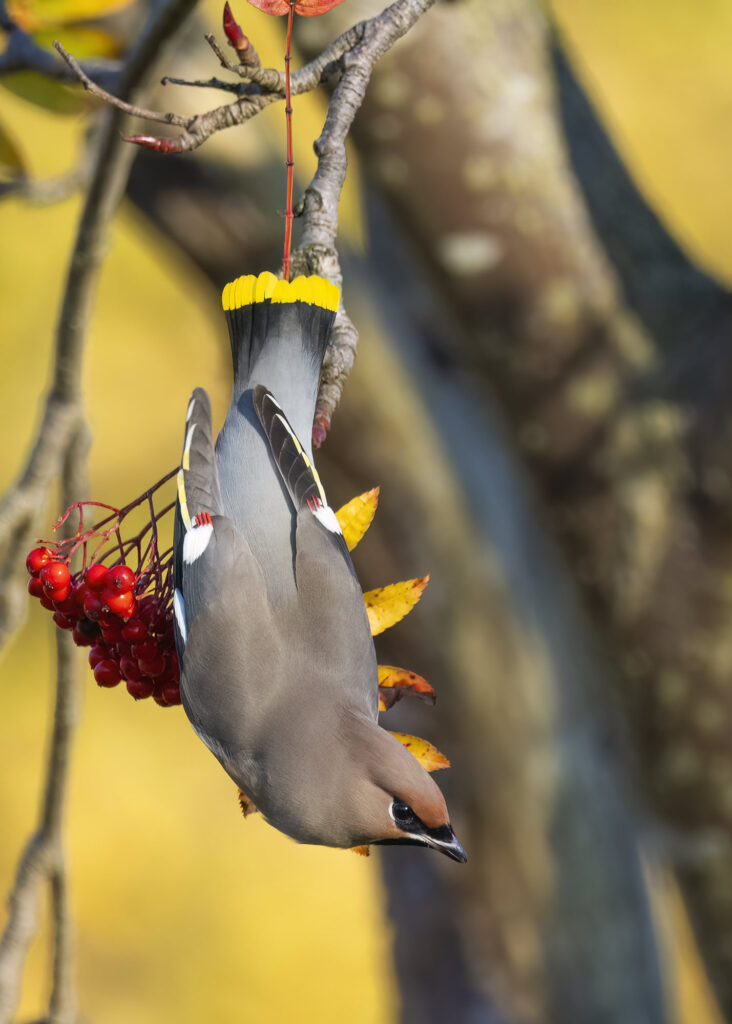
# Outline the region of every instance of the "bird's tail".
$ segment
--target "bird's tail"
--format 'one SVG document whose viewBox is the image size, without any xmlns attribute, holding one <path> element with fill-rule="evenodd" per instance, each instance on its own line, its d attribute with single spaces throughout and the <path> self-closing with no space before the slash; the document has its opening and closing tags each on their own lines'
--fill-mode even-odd
<svg viewBox="0 0 732 1024">
<path fill-rule="evenodd" d="M 234 366 L 235 388 L 239 393 L 254 384 L 261 384 L 269 388 L 287 408 L 289 385 L 296 382 L 300 391 L 316 388 L 330 332 L 338 306 L 340 294 L 338 288 L 319 276 L 299 277 L 290 282 L 279 280 L 271 273 L 265 272 L 256 277 L 251 275 L 241 277 L 225 286 L 222 296 L 222 304 L 227 318 Z"/>
</svg>

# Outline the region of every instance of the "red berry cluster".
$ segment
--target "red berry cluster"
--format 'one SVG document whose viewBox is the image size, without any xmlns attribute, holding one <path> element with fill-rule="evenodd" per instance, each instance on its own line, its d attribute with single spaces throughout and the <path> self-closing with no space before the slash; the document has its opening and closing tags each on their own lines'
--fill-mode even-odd
<svg viewBox="0 0 732 1024">
<path fill-rule="evenodd" d="M 109 567 L 95 562 L 84 571 L 73 576 L 65 562 L 56 559 L 50 548 L 40 547 L 30 552 L 25 563 L 31 576 L 27 591 L 52 613 L 58 628 L 71 630 L 76 645 L 90 648 L 89 662 L 99 687 L 114 687 L 124 679 L 129 693 L 136 699 L 151 697 L 161 706 L 180 705 L 179 668 L 174 643 L 172 618 L 167 607 L 152 594 L 136 596 L 135 589 L 143 585 L 138 577 L 125 563 Z"/>
</svg>

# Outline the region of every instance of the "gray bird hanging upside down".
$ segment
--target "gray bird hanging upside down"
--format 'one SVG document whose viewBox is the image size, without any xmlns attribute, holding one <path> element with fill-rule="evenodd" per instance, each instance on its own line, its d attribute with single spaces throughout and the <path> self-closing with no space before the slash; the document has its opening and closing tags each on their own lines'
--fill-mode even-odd
<svg viewBox="0 0 732 1024">
<path fill-rule="evenodd" d="M 234 369 L 234 396 L 214 449 L 208 395 L 198 387 L 189 402 L 178 486 L 175 532 L 175 627 L 184 708 L 195 730 L 243 793 L 274 827 L 301 843 L 348 848 L 376 844 L 423 844 L 464 863 L 467 855 L 452 830 L 442 792 L 410 752 L 378 724 L 377 663 L 362 592 L 334 512 L 329 507 L 312 459 L 310 439 L 321 366 L 340 297 L 337 288 L 319 277 L 297 278 L 291 284 L 268 273 L 240 278 L 225 287 L 222 300 L 229 327 Z"/>
</svg>

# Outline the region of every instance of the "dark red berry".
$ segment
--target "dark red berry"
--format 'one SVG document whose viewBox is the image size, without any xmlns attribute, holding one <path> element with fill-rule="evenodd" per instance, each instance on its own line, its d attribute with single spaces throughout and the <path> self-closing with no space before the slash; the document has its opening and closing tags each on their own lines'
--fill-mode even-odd
<svg viewBox="0 0 732 1024">
<path fill-rule="evenodd" d="M 158 647 L 154 640 L 148 639 L 141 643 L 133 644 L 132 651 L 133 656 L 139 661 L 153 660 L 158 654 Z"/>
<path fill-rule="evenodd" d="M 133 618 L 122 628 L 122 635 L 125 640 L 130 643 L 139 643 L 145 640 L 148 636 L 147 626 L 137 618 Z"/>
<path fill-rule="evenodd" d="M 31 577 L 28 582 L 27 590 L 30 595 L 36 598 L 42 598 L 44 594 L 43 586 L 39 578 Z"/>
<path fill-rule="evenodd" d="M 109 659 L 109 650 L 105 645 L 99 644 L 95 644 L 90 648 L 88 658 L 90 667 L 93 669 L 101 662 Z"/>
<path fill-rule="evenodd" d="M 88 634 L 84 629 L 82 623 L 77 623 L 73 630 L 73 638 L 76 645 L 81 647 L 88 646 L 92 646 L 95 642 L 96 638 Z"/>
<path fill-rule="evenodd" d="M 96 682 L 101 686 L 106 687 L 112 687 L 116 685 L 120 682 L 121 678 L 119 667 L 116 662 L 110 659 L 106 659 L 97 663 L 93 670 Z"/>
<path fill-rule="evenodd" d="M 108 585 L 120 592 L 127 592 L 133 589 L 137 579 L 133 571 L 127 565 L 118 565 L 109 570 L 108 581 Z"/>
<path fill-rule="evenodd" d="M 42 568 L 40 576 L 41 580 L 45 587 L 53 591 L 58 591 L 69 588 L 71 576 L 68 566 L 65 563 L 57 561 L 50 561 Z"/>
<path fill-rule="evenodd" d="M 86 571 L 86 583 L 92 590 L 99 591 L 103 590 L 107 584 L 108 580 L 109 571 L 106 566 L 99 564 L 94 564 Z"/>
<path fill-rule="evenodd" d="M 122 624 L 117 617 L 113 622 L 107 622 L 106 617 L 108 613 L 104 613 L 105 621 L 102 623 L 102 617 L 98 620 L 101 625 L 102 635 L 106 643 L 115 644 L 121 643 L 122 638 Z"/>
<path fill-rule="evenodd" d="M 154 686 L 152 682 L 144 680 L 136 681 L 128 680 L 126 685 L 128 691 L 133 698 L 137 700 L 150 697 L 153 692 Z"/>
<path fill-rule="evenodd" d="M 83 609 L 86 616 L 93 620 L 97 620 L 102 612 L 103 608 L 102 600 L 101 596 L 90 589 L 87 589 L 84 595 L 83 602 Z"/>
<path fill-rule="evenodd" d="M 53 618 L 54 621 L 59 628 L 67 630 L 73 629 L 75 624 L 73 620 L 60 611 L 55 611 Z"/>
<path fill-rule="evenodd" d="M 166 665 L 165 659 L 163 655 L 158 654 L 150 659 L 138 659 L 138 663 L 141 671 L 146 675 L 155 678 L 159 676 L 164 672 Z"/>
<path fill-rule="evenodd" d="M 54 594 L 52 598 L 56 610 L 61 612 L 66 615 L 75 619 L 79 617 L 80 610 L 71 589 L 64 600 L 59 600 L 58 593 Z"/>
<path fill-rule="evenodd" d="M 42 595 L 41 593 L 40 602 L 41 606 L 51 611 L 55 611 L 54 605 L 52 601 L 48 596 L 44 588 Z"/>
<path fill-rule="evenodd" d="M 40 547 L 31 551 L 28 555 L 26 561 L 26 566 L 29 573 L 33 576 L 38 576 L 43 568 L 52 558 L 52 553 L 48 548 Z"/>
<path fill-rule="evenodd" d="M 143 674 L 136 660 L 129 656 L 124 656 L 121 661 L 120 666 L 123 677 L 129 682 L 139 682 L 143 681 Z"/>
<path fill-rule="evenodd" d="M 137 617 L 141 619 L 145 624 L 149 626 L 154 623 L 159 613 L 158 605 L 153 595 L 148 594 L 139 601 L 137 607 Z"/>
<path fill-rule="evenodd" d="M 168 683 L 162 687 L 161 694 L 162 697 L 168 706 L 173 706 L 181 703 L 180 689 L 177 683 Z"/>
</svg>

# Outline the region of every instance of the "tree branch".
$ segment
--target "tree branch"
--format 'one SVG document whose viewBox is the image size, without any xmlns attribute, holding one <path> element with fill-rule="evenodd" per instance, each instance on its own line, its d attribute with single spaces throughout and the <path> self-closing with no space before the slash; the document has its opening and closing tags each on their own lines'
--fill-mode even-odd
<svg viewBox="0 0 732 1024">
<path fill-rule="evenodd" d="M 32 71 L 40 74 L 47 78 L 62 82 L 73 82 L 77 79 L 72 71 L 53 54 L 39 44 L 26 32 L 13 21 L 7 11 L 5 0 L 0 0 L 0 31 L 6 34 L 5 50 L 0 54 L 0 76 L 23 71 Z M 119 63 L 115 61 L 97 60 L 86 62 L 86 69 L 99 81 L 105 82 L 109 88 L 114 88 L 119 81 Z"/>
<path fill-rule="evenodd" d="M 0 600 L 0 643 L 21 615 L 23 556 L 51 484 L 61 474 L 63 507 L 86 491 L 86 452 L 88 432 L 82 415 L 81 372 L 88 325 L 109 225 L 124 191 L 134 151 L 124 147 L 120 136 L 121 111 L 108 111 L 96 151 L 90 183 L 69 268 L 56 337 L 52 387 L 45 404 L 39 432 L 22 475 L 0 503 L 0 536 L 2 596 Z M 25 847 L 8 900 L 8 921 L 0 943 L 0 1024 L 10 1024 L 18 1004 L 26 953 L 37 927 L 38 905 L 43 882 L 51 882 L 54 937 L 53 981 L 48 1024 L 72 1024 L 76 1018 L 76 1001 L 73 971 L 73 931 L 70 918 L 62 839 L 71 745 L 77 713 L 76 650 L 70 634 L 58 630 L 56 706 L 42 810 L 38 828 Z M 126 62 L 119 87 L 123 95 L 132 97 L 145 81 L 160 50 L 195 4 L 193 0 L 172 0 L 155 15 Z"/>
<path fill-rule="evenodd" d="M 307 93 L 340 69 L 342 74 L 331 99 L 323 131 L 314 148 L 319 159 L 316 174 L 306 190 L 300 247 L 293 255 L 293 267 L 301 272 L 319 273 L 340 286 L 343 280 L 335 244 L 338 221 L 338 207 L 347 169 L 345 141 L 367 89 L 374 64 L 400 39 L 433 4 L 436 0 L 397 0 L 379 14 L 348 29 L 311 62 L 292 75 L 292 94 Z M 264 90 L 241 97 L 236 101 L 191 118 L 137 107 L 110 94 L 91 81 L 75 59 L 56 41 L 54 46 L 89 91 L 124 112 L 160 123 L 174 124 L 185 129 L 178 137 L 131 136 L 128 140 L 165 153 L 193 151 L 217 131 L 246 122 L 271 103 L 284 98 L 284 76 L 278 71 L 249 65 L 233 66 L 211 36 L 205 37 L 224 68 L 247 82 L 247 88 Z M 313 429 L 313 442 L 316 447 L 323 443 L 356 355 L 358 332 L 341 304 L 324 364 Z"/>
</svg>

